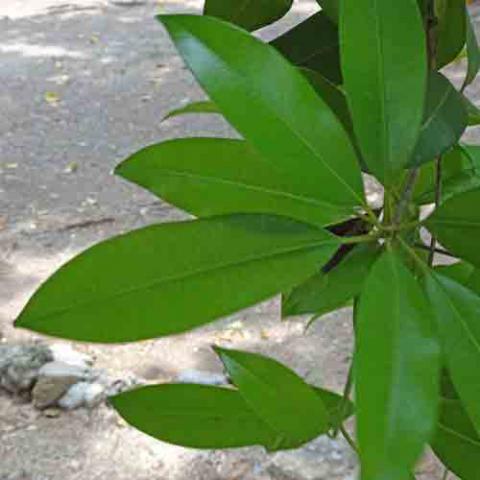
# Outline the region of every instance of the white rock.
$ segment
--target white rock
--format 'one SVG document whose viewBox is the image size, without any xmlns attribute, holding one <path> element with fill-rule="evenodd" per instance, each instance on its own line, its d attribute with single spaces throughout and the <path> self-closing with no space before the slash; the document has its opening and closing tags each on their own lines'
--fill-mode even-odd
<svg viewBox="0 0 480 480">
<path fill-rule="evenodd" d="M 62 343 L 56 343 L 50 346 L 50 350 L 52 353 L 54 361 L 70 364 L 85 368 L 89 365 L 93 365 L 93 360 L 87 355 L 79 352 L 73 349 L 70 345 Z"/>
<path fill-rule="evenodd" d="M 101 403 L 105 398 L 105 391 L 104 387 L 100 384 L 96 383 L 91 383 L 93 384 L 89 384 L 89 388 L 86 389 L 85 394 L 85 406 L 89 408 L 93 408 Z"/>
<path fill-rule="evenodd" d="M 207 385 L 224 385 L 229 383 L 227 377 L 222 373 L 211 372 L 207 371 L 196 370 L 190 369 L 192 370 L 186 370 L 180 373 L 175 379 L 176 382 L 183 383 L 191 383 Z"/>
<path fill-rule="evenodd" d="M 73 377 L 79 380 L 84 379 L 88 374 L 88 368 L 76 365 L 72 365 L 64 362 L 57 361 L 53 361 L 45 364 L 39 369 L 38 374 L 39 377 Z"/>
<path fill-rule="evenodd" d="M 66 410 L 71 410 L 85 406 L 89 408 L 92 408 L 98 405 L 105 397 L 105 391 L 102 385 L 96 383 L 80 382 L 71 386 L 65 394 L 58 400 L 57 405 Z"/>
</svg>

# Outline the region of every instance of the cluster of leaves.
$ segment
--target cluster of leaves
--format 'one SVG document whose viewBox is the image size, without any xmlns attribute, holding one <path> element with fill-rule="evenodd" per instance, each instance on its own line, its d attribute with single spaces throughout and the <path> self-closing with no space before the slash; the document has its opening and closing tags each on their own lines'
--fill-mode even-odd
<svg viewBox="0 0 480 480">
<path fill-rule="evenodd" d="M 159 17 L 188 67 L 211 99 L 170 112 L 169 117 L 189 113 L 222 114 L 243 139 L 195 138 L 175 139 L 143 149 L 122 163 L 115 172 L 198 218 L 190 221 L 150 226 L 100 243 L 66 264 L 41 287 L 27 305 L 15 324 L 44 333 L 77 340 L 108 343 L 133 341 L 185 332 L 282 292 L 284 316 L 310 314 L 315 318 L 349 304 L 354 304 L 355 350 L 353 366 L 344 397 L 309 385 L 282 364 L 252 353 L 216 348 L 231 379 L 232 387 L 169 384 L 142 388 L 113 398 L 113 405 L 132 425 L 162 440 L 196 448 L 223 448 L 259 444 L 270 450 L 296 447 L 319 435 L 340 430 L 355 408 L 359 455 L 363 480 L 407 480 L 427 443 L 451 471 L 467 480 L 478 479 L 480 446 L 480 383 L 476 367 L 480 354 L 480 147 L 458 143 L 464 129 L 479 122 L 480 114 L 462 93 L 480 70 L 480 54 L 464 0 L 318 0 L 322 9 L 267 45 L 248 32 L 278 20 L 291 8 L 292 0 L 206 0 L 205 16 L 171 15 Z M 438 70 L 456 59 L 466 46 L 468 69 L 460 92 Z M 382 211 L 373 211 L 365 198 L 361 172 L 372 174 L 385 188 Z M 425 228 L 458 262 L 451 266 L 431 267 L 437 242 L 425 243 Z M 420 217 L 421 206 L 434 203 L 436 208 L 426 220 Z M 351 383 L 355 384 L 355 406 L 348 400 Z"/>
</svg>

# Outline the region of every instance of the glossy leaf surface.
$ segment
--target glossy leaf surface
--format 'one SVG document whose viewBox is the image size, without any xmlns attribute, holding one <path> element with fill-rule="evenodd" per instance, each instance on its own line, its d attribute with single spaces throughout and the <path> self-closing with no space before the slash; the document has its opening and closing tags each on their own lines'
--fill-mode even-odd
<svg viewBox="0 0 480 480">
<path fill-rule="evenodd" d="M 291 8 L 293 0 L 205 0 L 204 14 L 214 16 L 235 24 L 240 26 L 248 30 L 255 30 L 271 23 L 283 17 Z"/>
<path fill-rule="evenodd" d="M 313 70 L 320 73 L 331 82 L 335 84 L 341 83 L 342 79 L 340 65 L 339 43 L 338 28 L 329 18 L 324 12 L 319 12 L 311 16 L 271 42 L 271 44 L 295 65 Z"/>
<path fill-rule="evenodd" d="M 480 210 L 477 205 L 480 205 L 480 188 L 476 188 L 451 197 L 442 204 L 427 220 L 426 225 L 437 236 L 440 243 L 444 246 L 451 252 L 463 259 L 464 259 L 480 268 Z"/>
<path fill-rule="evenodd" d="M 428 87 L 428 91 L 426 99 L 425 116 L 420 132 L 420 136 L 410 163 L 410 165 L 419 165 L 433 160 L 457 143 L 467 126 L 468 120 L 467 112 L 461 94 L 457 92 L 450 82 L 442 75 L 438 73 L 432 73 L 429 78 Z"/>
<path fill-rule="evenodd" d="M 480 324 L 478 320 L 480 313 L 480 297 L 455 281 L 436 273 L 432 273 L 426 279 L 427 294 L 434 309 L 437 326 L 442 340 L 442 344 L 450 376 L 457 391 L 477 431 L 480 431 L 480 405 L 478 401 L 480 397 L 480 385 L 477 372 L 472 366 L 477 364 L 480 360 Z"/>
<path fill-rule="evenodd" d="M 437 27 L 435 32 L 437 39 L 436 53 L 437 59 L 437 67 L 440 68 L 455 60 L 465 44 L 466 30 L 466 9 L 464 0 L 435 0 L 435 6 L 437 21 Z"/>
<path fill-rule="evenodd" d="M 368 245 L 366 246 L 358 246 L 345 257 L 338 266 L 327 272 L 319 272 L 297 287 L 284 297 L 282 304 L 282 316 L 298 315 L 312 313 L 318 316 L 325 314 L 342 307 L 350 300 L 360 293 L 370 268 L 376 257 L 378 252 L 374 246 Z"/>
<path fill-rule="evenodd" d="M 316 93 L 305 78 L 274 49 L 237 28 L 212 18 L 187 15 L 160 17 L 170 34 L 180 53 L 201 84 L 226 118 L 264 158 L 312 195 L 326 202 L 344 207 L 352 207 L 362 201 L 363 196 L 361 180 L 355 152 L 341 123 Z"/>
<path fill-rule="evenodd" d="M 323 230 L 281 217 L 257 215 L 235 215 L 201 220 L 151 226 L 106 241 L 91 248 L 65 265 L 39 289 L 20 315 L 15 325 L 51 335 L 92 342 L 127 342 L 183 332 L 258 302 L 295 285 L 312 274 L 331 256 L 338 246 L 338 240 Z"/>
<path fill-rule="evenodd" d="M 292 181 L 290 177 L 286 176 L 273 165 L 264 161 L 245 141 L 229 139 L 211 138 L 190 138 L 169 141 L 148 147 L 136 153 L 117 167 L 116 173 L 129 180 L 146 188 L 168 202 L 188 212 L 200 217 L 233 213 L 266 213 L 279 214 L 318 225 L 325 225 L 349 216 L 350 211 L 324 203 L 301 188 L 300 181 Z"/>
<path fill-rule="evenodd" d="M 480 457 L 480 437 L 476 432 L 471 422 L 460 401 L 443 399 L 440 404 L 440 415 L 436 433 L 431 444 L 433 450 L 447 468 L 461 479 L 466 480 L 480 480 L 480 472 L 478 466 L 478 460 Z"/>
<path fill-rule="evenodd" d="M 261 445 L 271 450 L 276 446 L 276 432 L 261 420 L 246 403 L 238 391 L 214 386 L 182 384 L 166 384 L 140 388 L 118 395 L 110 399 L 114 407 L 127 422 L 138 429 L 160 440 L 182 446 L 194 448 L 228 448 L 255 445 Z"/>
<path fill-rule="evenodd" d="M 313 389 L 291 370 L 273 359 L 256 354 L 235 350 L 218 348 L 214 348 L 224 364 L 229 376 L 249 406 L 276 432 L 278 441 L 277 448 L 294 448 L 314 438 L 328 429 L 329 421 L 327 410 L 320 398 Z"/>
<path fill-rule="evenodd" d="M 424 101 L 427 69 L 423 23 L 416 0 L 391 1 L 363 0 L 343 0 L 340 25 L 342 52 L 342 66 L 344 82 L 356 133 L 365 161 L 372 172 L 384 184 L 391 184 L 395 179 L 395 175 L 409 162 L 418 138 L 424 112 Z"/>
<path fill-rule="evenodd" d="M 433 330 L 433 319 L 423 291 L 415 278 L 402 262 L 401 257 L 393 251 L 386 251 L 374 265 L 365 283 L 359 302 L 356 328 L 356 395 L 357 427 L 363 480 L 390 479 L 407 479 L 425 444 L 429 440 L 435 426 L 440 370 L 439 345 Z"/>
</svg>

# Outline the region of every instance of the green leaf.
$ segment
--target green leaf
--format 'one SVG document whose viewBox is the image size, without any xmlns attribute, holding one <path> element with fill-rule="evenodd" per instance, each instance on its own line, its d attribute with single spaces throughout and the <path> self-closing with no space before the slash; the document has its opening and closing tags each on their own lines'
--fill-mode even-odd
<svg viewBox="0 0 480 480">
<path fill-rule="evenodd" d="M 448 184 L 458 177 L 471 170 L 472 166 L 462 146 L 456 145 L 442 156 L 442 199 L 445 199 L 449 192 L 450 188 Z M 434 203 L 436 186 L 435 178 L 436 166 L 434 162 L 430 162 L 421 166 L 414 191 L 414 198 L 418 204 Z"/>
<path fill-rule="evenodd" d="M 342 79 L 340 65 L 339 39 L 337 26 L 322 12 L 318 12 L 311 16 L 280 36 L 273 40 L 270 44 L 280 52 L 292 63 L 297 66 L 311 69 L 320 73 L 331 82 L 335 84 L 341 83 Z"/>
<path fill-rule="evenodd" d="M 464 82 L 462 86 L 462 90 L 472 83 L 478 73 L 480 69 L 480 51 L 475 32 L 470 15 L 466 11 L 466 34 L 467 56 L 468 64 L 467 73 Z"/>
<path fill-rule="evenodd" d="M 459 262 L 449 265 L 441 265 L 435 266 L 435 271 L 440 274 L 464 285 L 466 285 L 471 276 L 474 271 L 474 267 L 469 264 L 465 262 Z"/>
<path fill-rule="evenodd" d="M 437 326 L 441 337 L 444 354 L 452 381 L 476 429 L 480 432 L 480 384 L 477 371 L 471 367 L 480 363 L 480 324 L 478 320 L 480 313 L 480 297 L 470 290 L 449 278 L 433 272 L 426 277 L 426 286 L 427 294 L 434 309 Z"/>
<path fill-rule="evenodd" d="M 413 275 L 402 262 L 400 256 L 388 249 L 374 265 L 361 293 L 356 328 L 356 391 L 357 427 L 363 480 L 390 479 L 407 479 L 425 444 L 429 440 L 435 426 L 439 383 L 439 345 L 433 330 L 433 318 L 422 289 Z"/>
<path fill-rule="evenodd" d="M 201 217 L 234 213 L 264 213 L 279 214 L 321 226 L 349 217 L 349 209 L 342 209 L 323 202 L 302 189 L 300 178 L 296 182 L 290 177 L 286 176 L 273 165 L 265 162 L 246 142 L 240 140 L 213 138 L 189 138 L 169 141 L 148 147 L 134 154 L 116 169 L 117 174 L 148 189 L 161 198 L 192 214 Z"/>
<path fill-rule="evenodd" d="M 371 266 L 378 254 L 377 248 L 371 244 L 357 247 L 349 253 L 341 263 L 332 270 L 327 272 L 321 271 L 317 273 L 297 287 L 284 297 L 282 304 L 282 316 L 297 315 L 311 313 L 320 316 L 342 307 L 350 300 L 358 295 L 362 289 L 363 284 Z"/>
<path fill-rule="evenodd" d="M 224 364 L 229 376 L 253 411 L 277 433 L 277 444 L 275 449 L 294 448 L 314 438 L 328 429 L 329 425 L 328 413 L 320 397 L 316 395 L 312 388 L 291 370 L 273 359 L 256 354 L 216 347 L 215 350 Z"/>
<path fill-rule="evenodd" d="M 427 220 L 426 225 L 438 238 L 439 242 L 451 252 L 457 256 L 480 268 L 480 249 L 478 248 L 480 243 L 480 210 L 478 206 L 480 203 L 480 188 L 476 188 L 451 197 L 441 204 Z"/>
<path fill-rule="evenodd" d="M 466 13 L 465 0 L 435 0 L 435 6 L 437 21 L 436 35 L 437 39 L 436 54 L 437 67 L 440 68 L 455 60 L 465 45 L 466 33 Z"/>
<path fill-rule="evenodd" d="M 258 215 L 235 215 L 208 219 L 150 226 L 103 242 L 91 248 L 65 265 L 39 289 L 20 315 L 15 325 L 51 335 L 84 341 L 109 343 L 133 341 L 183 332 L 254 304 L 291 287 L 311 275 L 331 256 L 338 246 L 338 240 L 326 231 L 282 217 Z"/>
<path fill-rule="evenodd" d="M 480 109 L 469 99 L 465 96 L 463 96 L 463 99 L 464 103 L 468 116 L 468 126 L 475 126 L 480 124 Z"/>
<path fill-rule="evenodd" d="M 291 8 L 293 0 L 205 0 L 204 14 L 222 19 L 240 26 L 248 30 L 254 30 L 274 22 L 284 16 Z"/>
<path fill-rule="evenodd" d="M 261 445 L 271 451 L 278 447 L 277 433 L 258 417 L 245 401 L 238 391 L 220 387 L 189 384 L 165 384 L 139 388 L 111 397 L 110 401 L 119 414 L 130 424 L 145 433 L 160 440 L 185 447 L 217 449 L 222 448 L 235 448 L 254 445 Z M 338 410 L 342 397 L 330 391 L 313 387 L 314 392 L 326 406 L 331 424 L 338 421 Z M 349 401 L 343 415 L 342 421 L 353 413 L 353 406 Z M 321 433 L 327 433 L 326 429 Z"/>
<path fill-rule="evenodd" d="M 321 6 L 322 10 L 333 22 L 338 23 L 339 16 L 340 0 L 317 0 L 317 3 Z"/>
<path fill-rule="evenodd" d="M 344 0 L 341 15 L 340 29 L 342 50 L 341 54 L 344 85 L 351 111 L 355 130 L 365 161 L 372 172 L 382 183 L 389 185 L 397 179 L 398 172 L 408 164 L 418 138 L 424 112 L 427 68 L 423 22 L 415 0 L 407 0 L 391 2 L 382 2 L 375 0 Z"/>
<path fill-rule="evenodd" d="M 314 386 L 313 389 L 320 398 L 328 413 L 328 425 L 329 429 L 335 429 L 354 413 L 354 406 L 351 401 L 336 393 L 323 389 Z M 326 431 L 321 433 L 328 433 Z"/>
<path fill-rule="evenodd" d="M 431 445 L 434 452 L 437 456 L 448 469 L 460 478 L 464 480 L 480 480 L 480 474 L 477 461 L 480 457 L 480 439 L 461 403 L 461 402 L 453 400 L 442 400 L 440 410 L 440 418 L 438 424 L 437 431 Z"/>
<path fill-rule="evenodd" d="M 467 126 L 468 118 L 462 95 L 456 91 L 448 80 L 442 75 L 436 72 L 431 72 L 429 79 L 425 110 L 425 117 L 420 132 L 420 136 L 412 158 L 409 164 L 410 166 L 417 165 L 431 161 L 456 144 Z"/>
<path fill-rule="evenodd" d="M 129 424 L 155 438 L 170 443 L 186 447 L 207 449 L 242 447 L 252 445 L 261 445 L 271 450 L 276 446 L 276 432 L 260 419 L 246 403 L 238 391 L 214 386 L 182 384 L 167 384 L 140 388 L 123 393 L 109 400 L 118 412 Z"/>
<path fill-rule="evenodd" d="M 186 114 L 212 113 L 221 113 L 213 102 L 209 101 L 199 101 L 195 102 L 192 102 L 182 107 L 172 110 L 162 119 L 165 120 L 178 116 Z"/>
<path fill-rule="evenodd" d="M 334 114 L 315 92 L 306 79 L 273 48 L 239 29 L 213 18 L 187 15 L 174 16 L 161 16 L 160 20 L 164 23 L 180 53 L 201 84 L 226 118 L 258 152 L 266 161 L 301 185 L 304 191 L 334 206 L 352 208 L 363 201 L 363 187 L 354 149 L 343 127 Z"/>
</svg>

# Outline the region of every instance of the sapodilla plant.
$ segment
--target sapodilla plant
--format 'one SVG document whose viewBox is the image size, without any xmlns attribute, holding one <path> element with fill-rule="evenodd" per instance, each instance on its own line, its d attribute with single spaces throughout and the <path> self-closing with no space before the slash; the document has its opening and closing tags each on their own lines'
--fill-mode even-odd
<svg viewBox="0 0 480 480">
<path fill-rule="evenodd" d="M 233 384 L 232 388 L 175 383 L 144 387 L 111 398 L 112 404 L 131 425 L 163 441 L 195 448 L 227 448 L 261 444 L 270 451 L 297 447 L 320 435 L 343 432 L 359 452 L 362 480 L 410 480 L 420 456 L 428 444 L 448 469 L 463 479 L 479 480 L 480 464 L 480 147 L 458 143 L 466 127 L 480 122 L 480 112 L 462 93 L 479 71 L 480 53 L 464 0 L 318 0 L 322 9 L 268 44 L 247 33 L 278 20 L 291 8 L 292 0 L 206 0 L 205 15 L 163 15 L 159 18 L 186 64 L 211 99 L 178 109 L 168 116 L 190 113 L 221 114 L 243 138 L 177 138 L 140 150 L 118 166 L 115 172 L 195 216 L 195 220 L 149 226 L 102 242 L 68 262 L 39 288 L 16 321 L 16 326 L 67 339 L 103 343 L 130 342 L 185 332 L 282 293 L 282 316 L 308 314 L 314 319 L 353 302 L 355 341 L 353 362 L 343 396 L 311 386 L 281 363 L 257 354 L 215 347 Z M 373 175 L 384 187 L 383 208 L 375 211 L 365 198 L 362 175 Z M 464 85 L 458 91 L 439 69 L 458 59 L 465 47 L 466 67 Z M 353 412 L 356 416 L 356 439 L 351 439 L 343 423 Z M 433 266 L 436 252 L 457 260 L 452 266 Z M 433 203 L 434 212 L 424 218 L 421 207 Z M 352 384 L 355 388 L 355 406 L 350 400 Z"/>
</svg>

